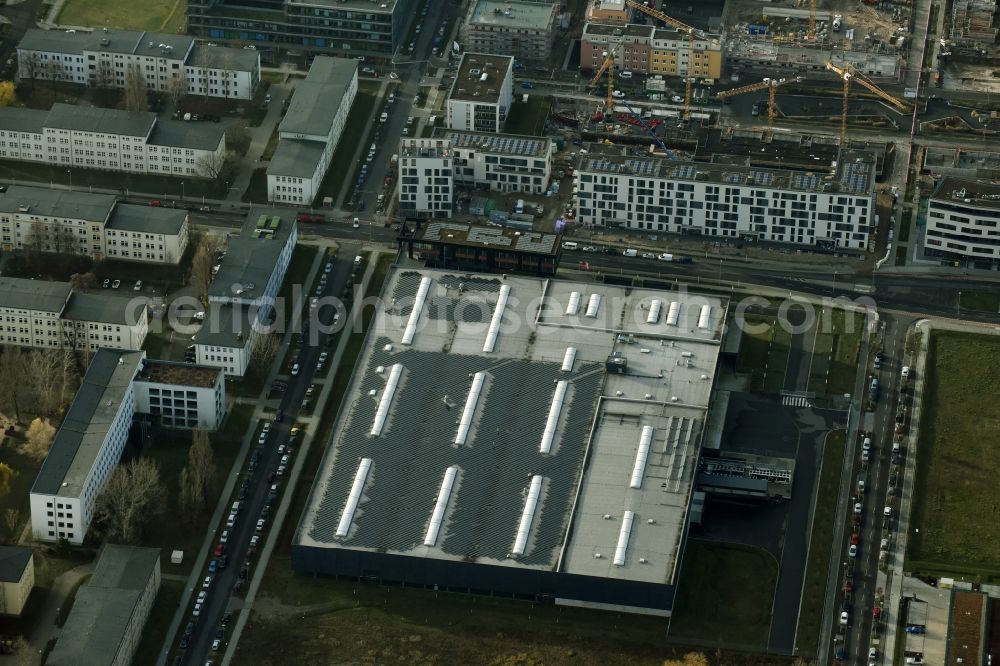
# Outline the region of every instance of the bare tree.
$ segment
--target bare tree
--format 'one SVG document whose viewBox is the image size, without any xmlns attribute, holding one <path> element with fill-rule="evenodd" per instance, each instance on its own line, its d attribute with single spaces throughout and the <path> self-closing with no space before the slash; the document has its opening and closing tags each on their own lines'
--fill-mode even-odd
<svg viewBox="0 0 1000 666">
<path fill-rule="evenodd" d="M 9 544 L 16 543 L 19 535 L 18 533 L 21 522 L 21 513 L 19 509 L 11 507 L 6 509 L 0 517 L 0 528 L 2 528 L 3 537 L 3 541 Z"/>
<path fill-rule="evenodd" d="M 281 342 L 281 336 L 275 333 L 261 333 L 257 338 L 256 343 L 251 353 L 250 365 L 253 372 L 259 376 L 266 376 L 267 372 L 274 360 L 280 348 Z"/>
<path fill-rule="evenodd" d="M 213 234 L 206 234 L 202 236 L 192 259 L 190 278 L 190 285 L 196 289 L 198 297 L 207 308 L 208 302 L 208 291 L 212 277 L 212 268 L 215 262 L 215 255 L 220 245 L 219 238 Z"/>
<path fill-rule="evenodd" d="M 106 538 L 126 544 L 135 544 L 141 535 L 144 524 L 153 520 L 161 513 L 166 495 L 160 476 L 159 466 L 155 461 L 143 458 L 118 466 L 112 474 L 107 484 L 97 498 L 95 509 L 95 523 L 103 528 Z"/>
<path fill-rule="evenodd" d="M 37 52 L 29 52 L 24 54 L 24 57 L 19 59 L 19 69 L 23 76 L 22 78 L 32 82 L 38 77 L 41 67 L 41 61 Z"/>
<path fill-rule="evenodd" d="M 32 221 L 29 230 L 25 235 L 25 239 L 23 245 L 30 261 L 36 262 L 40 260 L 41 253 L 45 250 L 47 234 L 44 223 L 37 219 Z"/>
<path fill-rule="evenodd" d="M 44 418 L 40 417 L 36 417 L 31 423 L 26 433 L 26 441 L 19 449 L 20 453 L 36 460 L 41 461 L 45 459 L 53 441 L 56 433 L 56 428 Z"/>
<path fill-rule="evenodd" d="M 17 473 L 8 463 L 0 463 L 0 497 L 6 496 L 10 491 L 10 484 L 17 474 Z"/>
<path fill-rule="evenodd" d="M 44 62 L 45 77 L 55 82 L 62 81 L 65 70 L 63 64 L 60 60 L 50 59 Z"/>
<path fill-rule="evenodd" d="M 196 172 L 202 177 L 211 180 L 220 180 L 226 178 L 227 173 L 230 175 L 233 169 L 232 162 L 236 157 L 232 151 L 221 153 L 206 153 L 198 159 L 195 165 Z"/>
<path fill-rule="evenodd" d="M 91 291 L 97 288 L 97 278 L 93 272 L 88 272 L 84 273 L 75 273 L 71 275 L 69 281 L 74 290 L 79 291 Z"/>
<path fill-rule="evenodd" d="M 80 366 L 77 361 L 76 355 L 72 349 L 63 349 L 60 355 L 61 393 L 59 400 L 59 411 L 62 412 L 68 407 L 74 397 L 80 382 L 81 374 Z"/>
<path fill-rule="evenodd" d="M 23 382 L 25 386 L 25 392 L 36 414 L 55 416 L 61 408 L 60 400 L 62 395 L 60 384 L 62 376 L 62 352 L 58 350 L 30 350 L 23 355 L 27 372 Z"/>
<path fill-rule="evenodd" d="M 168 83 L 165 93 L 165 98 L 169 106 L 176 106 L 182 98 L 186 95 L 188 83 L 186 73 L 182 71 L 178 74 L 172 77 Z"/>
<path fill-rule="evenodd" d="M 97 65 L 93 71 L 91 83 L 95 88 L 102 89 L 114 88 L 114 76 L 111 61 L 102 59 L 98 61 Z"/>
<path fill-rule="evenodd" d="M 23 399 L 23 383 L 18 381 L 0 381 L 0 410 L 13 412 L 15 420 L 21 422 L 21 405 L 26 404 Z M 22 348 L 11 345 L 7 345 L 0 356 L 0 377 L 24 377 L 25 367 Z"/>
<path fill-rule="evenodd" d="M 147 82 L 139 66 L 135 63 L 131 63 L 126 67 L 125 78 L 125 110 L 131 112 L 144 112 L 149 111 L 149 92 Z"/>
<path fill-rule="evenodd" d="M 207 431 L 203 429 L 195 429 L 192 434 L 192 444 L 189 450 L 187 466 L 181 471 L 180 480 L 180 494 L 182 510 L 186 513 L 199 513 L 205 511 L 209 505 L 209 495 L 216 468 L 214 461 L 214 454 Z"/>
<path fill-rule="evenodd" d="M 248 130 L 242 125 L 235 124 L 228 127 L 226 131 L 226 142 L 227 148 L 231 153 L 226 157 L 230 159 L 240 156 L 245 155 L 249 148 L 252 138 Z"/>
</svg>

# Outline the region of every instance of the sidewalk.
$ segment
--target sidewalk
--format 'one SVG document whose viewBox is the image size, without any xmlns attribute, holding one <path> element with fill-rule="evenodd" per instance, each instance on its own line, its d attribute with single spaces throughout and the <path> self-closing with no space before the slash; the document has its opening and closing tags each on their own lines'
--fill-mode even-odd
<svg viewBox="0 0 1000 666">
<path fill-rule="evenodd" d="M 300 420 L 306 423 L 303 442 L 292 468 L 286 488 L 283 494 L 272 526 L 259 556 L 259 561 L 254 570 L 242 607 L 244 611 L 252 607 L 283 525 L 291 506 L 293 494 L 292 490 L 297 484 L 310 449 L 313 444 L 319 420 L 315 414 L 317 410 L 338 407 L 326 405 L 334 384 L 334 380 L 355 323 L 360 322 L 364 303 L 364 298 L 355 298 L 342 335 L 337 342 L 337 347 L 330 361 L 330 370 L 323 381 L 323 387 L 317 400 L 314 415 Z M 241 611 L 231 634 L 226 652 L 221 662 L 222 666 L 228 666 L 231 662 L 240 638 L 249 618 L 249 613 Z M 379 251 L 373 251 L 363 276 L 356 288 L 359 294 L 364 295 L 380 256 Z M 297 520 L 298 516 L 292 516 L 291 520 Z M 323 446 L 324 441 L 317 444 Z"/>
<path fill-rule="evenodd" d="M 243 194 L 249 186 L 253 173 L 257 169 L 265 166 L 261 161 L 261 157 L 280 121 L 285 101 L 294 91 L 294 85 L 290 84 L 272 84 L 268 90 L 271 97 L 267 113 L 258 127 L 246 127 L 251 135 L 251 142 L 246 154 L 241 160 L 234 179 L 226 196 L 226 201 L 237 204 L 241 203 Z M 257 205 L 266 205 L 267 201 L 257 201 Z"/>
<path fill-rule="evenodd" d="M 61 629 L 55 625 L 61 608 L 66 601 L 68 596 L 74 591 L 83 578 L 92 574 L 96 566 L 96 561 L 81 565 L 62 573 L 55 581 L 31 635 L 26 637 L 29 649 L 21 650 L 22 654 L 40 655 L 49 641 L 54 638 L 58 638 Z"/>
</svg>

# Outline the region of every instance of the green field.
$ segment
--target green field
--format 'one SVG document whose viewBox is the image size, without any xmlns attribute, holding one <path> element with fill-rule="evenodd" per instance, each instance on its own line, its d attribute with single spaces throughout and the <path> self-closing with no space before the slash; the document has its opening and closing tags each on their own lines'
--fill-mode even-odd
<svg viewBox="0 0 1000 666">
<path fill-rule="evenodd" d="M 377 101 L 378 83 L 360 82 L 355 100 L 349 113 L 339 142 L 332 158 L 330 166 L 320 186 L 314 204 L 315 208 L 321 206 L 324 197 L 332 197 L 335 207 L 341 190 L 346 185 L 349 191 L 355 181 L 347 182 L 354 172 L 354 159 L 359 143 L 364 137 L 364 129 L 371 118 Z"/>
<path fill-rule="evenodd" d="M 797 653 L 803 656 L 810 657 L 816 654 L 825 600 L 828 596 L 827 585 L 838 494 L 842 477 L 842 468 L 846 438 L 845 431 L 834 431 L 827 436 L 823 450 L 822 467 L 817 489 L 805 577 L 803 588 L 797 633 Z"/>
<path fill-rule="evenodd" d="M 978 576 L 983 582 L 1000 581 L 1000 505 L 998 499 L 996 471 L 1000 466 L 1000 409 L 997 404 L 996 370 L 1000 365 L 1000 338 L 949 332 L 934 332 L 929 341 L 917 453 L 917 465 L 911 530 L 907 551 L 907 570 L 916 572 L 965 573 L 969 576 Z"/>
<path fill-rule="evenodd" d="M 1000 291 L 995 290 L 983 291 L 962 291 L 959 299 L 960 305 L 963 310 L 967 310 L 984 311 L 994 313 L 1000 312 Z"/>
<path fill-rule="evenodd" d="M 824 311 L 824 320 L 820 322 L 821 330 L 833 336 L 832 345 L 833 349 L 830 356 L 827 392 L 832 395 L 840 395 L 853 392 L 856 378 L 861 338 L 865 323 L 865 316 L 860 313 L 854 313 L 841 309 L 833 309 Z"/>
<path fill-rule="evenodd" d="M 163 32 L 181 34 L 185 33 L 186 0 L 141 0 L 135 5 L 117 0 L 67 0 L 57 18 L 58 24 L 68 26 L 105 27 L 139 31 Z"/>
<path fill-rule="evenodd" d="M 759 548 L 697 539 L 688 539 L 670 629 L 670 638 L 680 641 L 691 640 L 738 649 L 762 650 L 766 647 L 770 626 L 773 598 L 777 577 L 777 563 L 772 555 Z"/>
<path fill-rule="evenodd" d="M 540 95 L 530 95 L 527 104 L 520 101 L 519 95 L 515 92 L 515 99 L 510 108 L 505 131 L 512 134 L 539 136 L 543 134 L 544 126 L 549 110 L 549 103 L 545 97 Z"/>
<path fill-rule="evenodd" d="M 174 614 L 178 608 L 184 588 L 184 583 L 180 581 L 171 579 L 163 579 L 159 589 L 133 660 L 132 664 L 154 664 L 161 649 Z"/>
</svg>

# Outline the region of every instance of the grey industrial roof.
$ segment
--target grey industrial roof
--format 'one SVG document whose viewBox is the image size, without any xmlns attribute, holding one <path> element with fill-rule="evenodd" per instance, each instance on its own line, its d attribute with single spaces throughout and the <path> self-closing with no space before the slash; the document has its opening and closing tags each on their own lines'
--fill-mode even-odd
<svg viewBox="0 0 1000 666">
<path fill-rule="evenodd" d="M 221 124 L 175 120 L 157 120 L 147 141 L 151 145 L 155 145 L 191 149 L 197 149 L 214 151 L 224 139 L 225 131 Z"/>
<path fill-rule="evenodd" d="M 552 255 L 556 252 L 560 235 L 556 234 L 520 231 L 514 229 L 454 222 L 446 222 L 432 221 L 417 232 L 417 239 L 462 246 L 479 245 L 547 255 Z"/>
<path fill-rule="evenodd" d="M 4 107 L 0 109 L 0 130 L 12 131 L 26 133 L 41 134 L 45 124 L 46 112 L 35 109 L 8 107 Z"/>
<path fill-rule="evenodd" d="M 32 487 L 31 493 L 69 497 L 78 497 L 102 446 L 125 394 L 131 390 L 131 382 L 144 356 L 144 351 L 123 351 L 99 348 L 95 354 Z"/>
<path fill-rule="evenodd" d="M 19 582 L 32 556 L 33 552 L 31 548 L 16 546 L 0 546 L 0 581 L 5 582 Z"/>
<path fill-rule="evenodd" d="M 456 76 L 449 94 L 449 99 L 459 101 L 472 101 L 484 103 L 499 103 L 501 86 L 508 73 L 512 71 L 514 58 L 510 56 L 465 52 L 462 56 Z M 485 73 L 487 80 L 481 80 Z"/>
<path fill-rule="evenodd" d="M 251 49 L 234 48 L 219 46 L 212 46 L 196 43 L 185 66 L 190 66 L 223 70 L 249 72 L 257 70 L 259 66 L 259 52 Z"/>
<path fill-rule="evenodd" d="M 325 144 L 320 142 L 283 138 L 279 142 L 266 171 L 268 175 L 302 178 L 311 178 L 315 173 L 325 149 Z"/>
<path fill-rule="evenodd" d="M 1000 208 L 1000 186 L 990 182 L 983 182 L 970 179 L 964 179 L 947 176 L 941 179 L 934 191 L 931 198 L 936 201 L 986 208 Z"/>
<path fill-rule="evenodd" d="M 530 278 L 394 268 L 383 290 L 384 309 L 379 307 L 294 540 L 299 545 L 384 552 L 453 561 L 467 561 L 663 583 L 672 581 L 682 539 L 703 420 L 714 375 L 725 302 L 717 298 Z M 642 424 L 661 429 L 639 490 L 628 486 Z M 541 493 L 523 556 L 512 553 L 532 476 L 542 476 Z M 459 467 L 435 544 L 423 544 L 445 472 L 451 465 Z M 361 459 L 373 461 L 346 536 L 336 535 Z M 611 564 L 623 510 L 637 512 L 627 563 L 620 567 Z M 465 443 L 454 444 L 474 373 L 486 373 Z M 559 380 L 569 381 L 549 453 L 540 452 L 541 439 Z M 482 351 L 502 287 L 511 288 L 504 322 L 491 352 Z M 393 365 L 403 368 L 379 435 L 370 434 Z M 402 343 L 421 280 L 431 281 L 411 344 Z M 606 372 L 607 358 L 617 351 L 628 357 L 629 371 L 622 375 Z M 664 321 L 671 298 L 685 303 L 675 326 Z M 571 291 L 583 294 L 579 316 L 564 315 Z M 595 318 L 583 318 L 591 293 L 602 296 Z M 706 329 L 697 327 L 702 302 L 715 310 Z M 652 299 L 663 300 L 658 322 L 646 322 Z M 561 371 L 566 348 L 576 348 L 576 359 L 569 371 Z M 593 547 L 608 555 L 596 562 Z"/>
<path fill-rule="evenodd" d="M 295 220 L 288 210 L 279 211 L 270 209 L 251 209 L 247 220 L 239 234 L 230 235 L 225 256 L 218 271 L 209 288 L 209 297 L 233 300 L 236 288 L 243 289 L 240 299 L 248 301 L 259 298 L 275 270 L 279 257 L 295 227 Z M 281 218 L 281 222 L 272 233 L 257 236 L 255 232 L 258 219 L 264 214 L 270 222 L 275 217 Z"/>
<path fill-rule="evenodd" d="M 520 0 L 476 0 L 473 10 L 469 15 L 468 24 L 494 27 L 539 30 L 548 27 L 558 11 L 558 3 L 546 2 L 535 2 Z"/>
<path fill-rule="evenodd" d="M 131 325 L 135 323 L 134 318 L 136 314 L 132 297 L 112 293 L 108 290 L 94 293 L 73 292 L 62 315 L 65 319 L 116 325 Z"/>
<path fill-rule="evenodd" d="M 97 222 L 105 222 L 115 206 L 116 199 L 115 195 L 66 190 L 58 190 L 18 185 L 10 185 L 5 192 L 0 193 L 0 213 L 27 213 L 33 216 L 75 219 Z"/>
<path fill-rule="evenodd" d="M 81 30 L 74 31 L 29 29 L 18 44 L 19 49 L 81 55 L 85 51 L 131 54 L 147 56 L 165 56 L 168 50 L 173 51 L 172 56 L 178 59 L 184 58 L 194 41 L 192 37 L 174 34 L 107 29 Z M 169 45 L 170 49 L 165 49 L 161 47 Z"/>
<path fill-rule="evenodd" d="M 508 134 L 437 128 L 434 132 L 434 137 L 451 141 L 452 148 L 474 149 L 478 152 L 527 157 L 545 157 L 551 153 L 552 142 L 549 138 Z"/>
<path fill-rule="evenodd" d="M 124 639 L 142 594 L 159 565 L 159 549 L 110 545 L 104 547 L 90 582 L 79 590 L 72 608 L 60 632 L 60 636 L 46 662 L 52 666 L 97 666 L 121 663 Z"/>
<path fill-rule="evenodd" d="M 148 137 L 156 121 L 156 114 L 149 112 L 130 112 L 117 109 L 101 108 L 55 103 L 43 121 L 43 127 L 114 135 Z"/>
<path fill-rule="evenodd" d="M 252 328 L 252 323 L 250 319 L 250 310 L 248 306 L 213 301 L 209 304 L 203 324 L 194 337 L 193 344 L 233 348 L 244 348 Z"/>
<path fill-rule="evenodd" d="M 7 308 L 40 311 L 61 314 L 72 291 L 69 283 L 6 277 L 0 277 L 0 308 Z"/>
<path fill-rule="evenodd" d="M 108 219 L 106 228 L 114 230 L 171 235 L 178 235 L 188 217 L 187 211 L 180 208 L 154 207 L 120 203 L 115 208 Z"/>
<path fill-rule="evenodd" d="M 285 115 L 278 127 L 279 133 L 328 136 L 333 119 L 345 97 L 347 89 L 357 75 L 358 61 L 354 59 L 336 58 L 325 56 L 316 56 L 305 79 L 297 85 Z"/>
</svg>

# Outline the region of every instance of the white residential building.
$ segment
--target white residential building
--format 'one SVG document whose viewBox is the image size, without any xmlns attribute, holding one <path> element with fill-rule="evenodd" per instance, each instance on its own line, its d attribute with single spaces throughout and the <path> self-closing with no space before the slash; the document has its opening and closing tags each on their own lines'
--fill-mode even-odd
<svg viewBox="0 0 1000 666">
<path fill-rule="evenodd" d="M 259 336 L 268 331 L 266 323 L 274 309 L 274 301 L 281 287 L 297 241 L 297 226 L 294 218 L 285 211 L 286 220 L 276 212 L 250 216 L 239 235 L 234 235 L 229 239 L 226 254 L 209 288 L 209 304 L 203 324 L 194 339 L 196 359 L 199 364 L 222 368 L 227 375 L 244 376 L 249 365 Z"/>
<path fill-rule="evenodd" d="M 0 345 L 14 345 L 48 349 L 69 348 L 90 351 L 100 348 L 127 350 L 140 350 L 148 331 L 148 314 L 144 300 L 109 292 L 94 293 L 74 292 L 68 283 L 5 277 L 0 277 Z"/>
<path fill-rule="evenodd" d="M 121 458 L 134 415 L 140 413 L 158 416 L 161 424 L 168 427 L 216 429 L 222 421 L 225 402 L 223 374 L 216 369 L 146 360 L 145 352 L 97 349 L 31 490 L 30 503 L 34 539 L 52 542 L 64 538 L 73 544 L 82 544 L 91 523 L 97 498 Z M 153 389 L 159 390 L 160 405 L 152 401 Z M 162 391 L 171 390 L 169 397 Z"/>
<path fill-rule="evenodd" d="M 554 147 L 551 139 L 516 135 L 454 130 L 438 128 L 433 137 L 449 142 L 454 163 L 453 176 L 455 185 L 508 193 L 544 194 L 549 184 Z"/>
<path fill-rule="evenodd" d="M 138 262 L 178 264 L 186 249 L 189 238 L 188 212 L 183 209 L 144 206 L 122 203 L 113 195 L 12 185 L 0 194 L 0 249 L 7 251 L 30 249 L 48 252 L 86 255 L 99 262 L 107 258 Z"/>
<path fill-rule="evenodd" d="M 874 189 L 876 175 L 874 154 L 863 151 L 842 152 L 834 174 L 628 156 L 622 148 L 593 144 L 580 160 L 575 176 L 578 222 L 585 226 L 616 227 L 655 232 L 678 233 L 813 245 L 833 248 L 866 249 L 876 221 Z"/>
<path fill-rule="evenodd" d="M 399 172 L 399 207 L 401 215 L 413 218 L 440 218 L 449 217 L 454 203 L 452 198 L 454 181 L 452 152 L 449 140 L 434 138 L 403 138 L 400 143 Z"/>
<path fill-rule="evenodd" d="M 358 60 L 316 56 L 305 79 L 297 85 L 287 110 L 278 127 L 279 142 L 267 169 L 268 202 L 311 205 L 316 197 L 340 139 L 357 92 L 358 78 Z"/>
<path fill-rule="evenodd" d="M 466 52 L 462 56 L 447 102 L 447 127 L 452 129 L 488 132 L 502 132 L 513 100 L 513 57 L 487 54 Z"/>
<path fill-rule="evenodd" d="M 924 245 L 924 256 L 950 262 L 967 262 L 972 266 L 985 269 L 995 269 L 1000 267 L 1000 187 L 992 183 L 951 177 L 944 177 L 940 182 L 929 200 Z"/>
<path fill-rule="evenodd" d="M 215 178 L 225 159 L 225 131 L 216 124 L 157 119 L 154 113 L 132 113 L 120 110 L 77 106 L 58 103 L 48 111 L 23 108 L 0 108 L 0 159 L 46 163 L 54 166 L 201 178 Z"/>
<path fill-rule="evenodd" d="M 35 583 L 33 552 L 30 547 L 18 546 L 0 546 L 0 616 L 19 616 L 24 608 Z"/>
<path fill-rule="evenodd" d="M 104 29 L 97 30 L 51 30 L 29 29 L 18 45 L 18 75 L 21 80 L 39 79 L 99 87 L 124 88 L 130 71 L 141 73 L 149 89 L 158 92 L 168 92 L 180 86 L 188 94 L 243 100 L 251 100 L 260 80 L 260 64 L 258 51 L 197 44 L 192 37 L 170 34 Z"/>
</svg>

